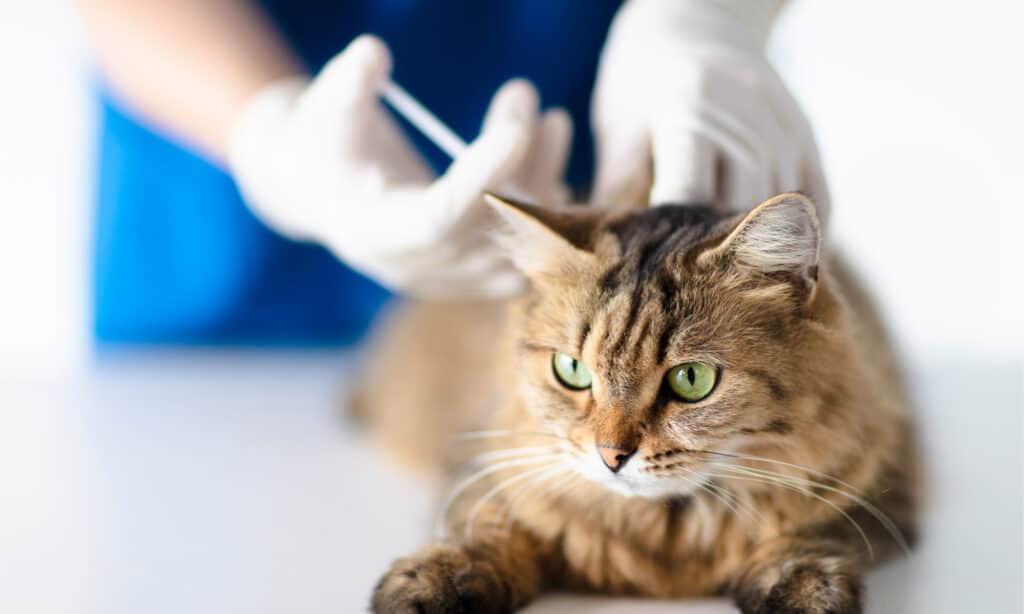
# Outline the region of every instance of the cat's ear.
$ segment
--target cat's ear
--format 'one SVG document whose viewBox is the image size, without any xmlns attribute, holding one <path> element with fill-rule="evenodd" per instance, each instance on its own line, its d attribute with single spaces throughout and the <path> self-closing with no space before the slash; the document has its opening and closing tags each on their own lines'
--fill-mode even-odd
<svg viewBox="0 0 1024 614">
<path fill-rule="evenodd" d="M 743 218 L 723 240 L 699 256 L 698 261 L 706 263 L 726 259 L 736 265 L 770 275 L 782 275 L 804 284 L 808 297 L 812 295 L 817 281 L 820 252 L 820 226 L 815 204 L 805 195 L 798 193 L 784 193 L 764 201 Z"/>
<path fill-rule="evenodd" d="M 497 241 L 506 248 L 518 268 L 529 277 L 573 272 L 594 259 L 592 248 L 592 237 L 597 219 L 595 212 L 587 210 L 572 210 L 565 207 L 545 207 L 518 202 L 486 192 L 484 197 L 504 222 L 505 229 L 496 234 Z"/>
</svg>

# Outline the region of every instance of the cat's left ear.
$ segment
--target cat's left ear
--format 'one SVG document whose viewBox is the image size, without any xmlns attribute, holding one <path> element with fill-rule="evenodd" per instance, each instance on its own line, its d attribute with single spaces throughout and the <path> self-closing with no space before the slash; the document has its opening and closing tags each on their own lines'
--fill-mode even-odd
<svg viewBox="0 0 1024 614">
<path fill-rule="evenodd" d="M 563 274 L 571 274 L 594 260 L 592 249 L 593 231 L 596 225 L 597 213 L 584 208 L 545 207 L 519 202 L 485 192 L 484 197 L 505 223 L 505 231 L 497 233 L 496 238 L 509 252 L 516 266 L 527 276 L 532 278 Z"/>
<path fill-rule="evenodd" d="M 817 283 L 821 238 L 820 225 L 815 204 L 805 195 L 798 193 L 784 193 L 767 200 L 756 207 L 719 243 L 698 256 L 698 263 L 709 263 L 725 259 L 738 266 L 772 276 L 783 276 L 803 286 L 807 298 L 812 297 Z"/>
</svg>

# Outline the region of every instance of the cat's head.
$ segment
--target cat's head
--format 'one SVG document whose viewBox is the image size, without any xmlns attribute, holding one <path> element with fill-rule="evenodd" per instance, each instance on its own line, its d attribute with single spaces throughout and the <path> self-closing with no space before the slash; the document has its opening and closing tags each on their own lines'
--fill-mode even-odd
<svg viewBox="0 0 1024 614">
<path fill-rule="evenodd" d="M 621 494 L 652 497 L 687 494 L 714 469 L 713 456 L 691 452 L 744 453 L 799 441 L 801 424 L 811 419 L 806 406 L 809 360 L 828 360 L 807 342 L 822 335 L 822 319 L 830 316 L 818 277 L 820 233 L 814 204 L 803 195 L 792 193 L 771 198 L 745 215 L 727 217 L 704 207 L 661 206 L 617 215 L 581 207 L 555 209 L 514 203 L 490 197 L 510 230 L 502 236 L 517 265 L 533 283 L 516 330 L 519 352 L 519 391 L 525 405 L 547 429 L 570 438 L 580 453 L 575 456 L 579 472 Z"/>
</svg>

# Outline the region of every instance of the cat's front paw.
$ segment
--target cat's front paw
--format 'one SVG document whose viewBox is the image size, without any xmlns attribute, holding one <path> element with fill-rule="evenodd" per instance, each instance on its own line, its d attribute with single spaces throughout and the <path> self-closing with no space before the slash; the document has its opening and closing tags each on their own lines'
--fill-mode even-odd
<svg viewBox="0 0 1024 614">
<path fill-rule="evenodd" d="M 807 565 L 786 569 L 784 565 L 777 580 L 765 590 L 749 589 L 736 595 L 736 601 L 743 614 L 862 614 L 862 585 L 859 577 L 846 573 L 829 571 L 815 565 Z"/>
<path fill-rule="evenodd" d="M 503 582 L 496 569 L 485 560 L 473 557 L 459 547 L 432 547 L 411 557 L 398 560 L 377 584 L 371 603 L 372 611 L 378 614 L 442 614 L 471 613 L 500 614 L 514 611 L 516 607 L 507 583 Z"/>
</svg>

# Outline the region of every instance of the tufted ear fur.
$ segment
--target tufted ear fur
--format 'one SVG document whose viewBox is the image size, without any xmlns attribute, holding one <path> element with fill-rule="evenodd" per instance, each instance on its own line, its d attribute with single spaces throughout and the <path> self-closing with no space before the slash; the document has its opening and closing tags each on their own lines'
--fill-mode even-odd
<svg viewBox="0 0 1024 614">
<path fill-rule="evenodd" d="M 784 193 L 767 200 L 756 207 L 719 243 L 699 256 L 699 262 L 705 263 L 726 259 L 736 265 L 772 276 L 784 275 L 803 284 L 809 299 L 817 282 L 820 251 L 820 228 L 815 205 L 810 199 L 800 193 Z"/>
<path fill-rule="evenodd" d="M 486 192 L 485 199 L 495 210 L 504 222 L 505 229 L 495 237 L 509 252 L 515 264 L 527 277 L 534 278 L 547 275 L 567 274 L 594 260 L 591 242 L 597 219 L 596 213 L 583 208 L 545 207 L 518 202 Z"/>
</svg>

